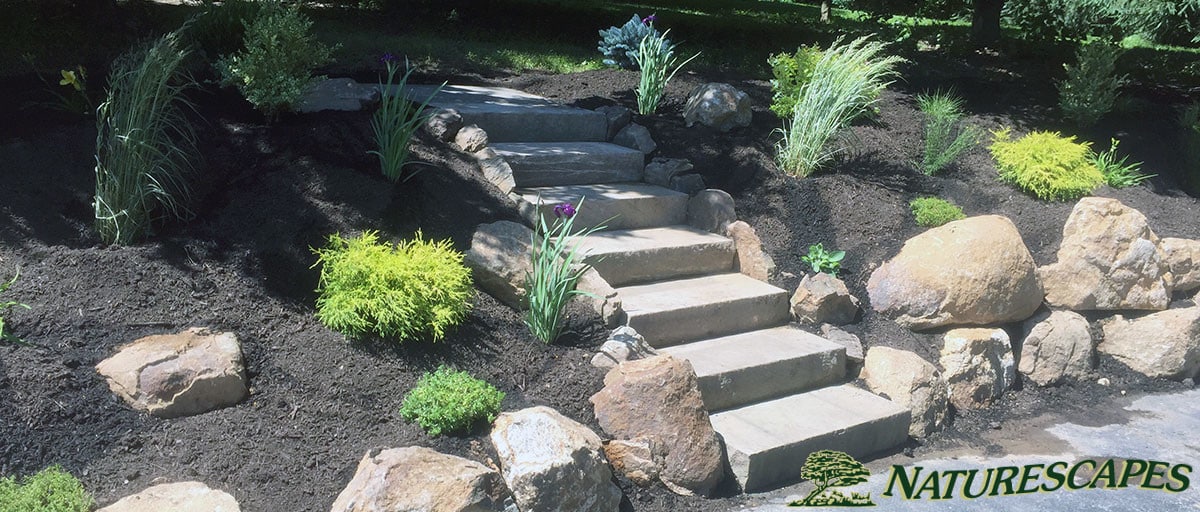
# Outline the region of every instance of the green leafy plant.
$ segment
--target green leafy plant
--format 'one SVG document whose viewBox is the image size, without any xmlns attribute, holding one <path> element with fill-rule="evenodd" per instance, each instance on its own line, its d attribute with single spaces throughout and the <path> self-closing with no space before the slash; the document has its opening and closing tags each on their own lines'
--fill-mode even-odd
<svg viewBox="0 0 1200 512">
<path fill-rule="evenodd" d="M 463 263 L 464 255 L 452 248 L 449 240 L 434 242 L 424 240 L 419 231 L 413 240 L 403 241 L 394 247 L 390 244 L 381 242 L 377 232 L 367 231 L 357 238 L 346 239 L 337 234 L 330 236 L 326 247 L 314 250 L 321 268 L 317 304 L 317 318 L 328 327 L 353 338 L 360 338 L 370 334 L 398 341 L 428 337 L 435 341 L 443 339 L 450 328 L 459 325 L 465 318 L 474 292 L 469 270 Z"/>
<path fill-rule="evenodd" d="M 18 482 L 14 477 L 0 477 L 0 512 L 90 512 L 94 504 L 93 498 L 76 478 L 55 464 Z"/>
<path fill-rule="evenodd" d="M 1114 188 L 1124 188 L 1134 186 L 1155 176 L 1140 173 L 1141 162 L 1127 162 L 1129 155 L 1118 158 L 1116 153 L 1119 142 L 1116 138 L 1110 140 L 1110 145 L 1107 151 L 1093 153 L 1092 160 L 1104 177 L 1105 183 Z"/>
<path fill-rule="evenodd" d="M 10 310 L 15 307 L 30 309 L 28 305 L 16 301 L 8 300 L 0 300 L 0 341 L 9 341 L 17 343 L 23 343 L 23 341 L 6 331 L 6 324 L 4 316 Z M 0 282 L 0 294 L 6 292 L 17 280 L 20 274 L 18 270 L 10 280 L 6 282 Z"/>
<path fill-rule="evenodd" d="M 468 433 L 477 425 L 494 421 L 500 411 L 500 407 L 505 394 L 487 382 L 473 377 L 465 372 L 452 370 L 444 366 L 431 373 L 426 373 L 404 399 L 399 411 L 402 418 L 411 422 L 416 421 L 430 436 L 438 436 L 443 434 Z"/>
<path fill-rule="evenodd" d="M 802 87 L 791 116 L 777 132 L 782 136 L 776 146 L 777 152 L 776 161 L 783 172 L 805 178 L 844 150 L 840 145 L 832 145 L 833 138 L 848 127 L 853 120 L 870 108 L 895 74 L 895 66 L 904 60 L 896 56 L 880 56 L 886 46 L 865 36 L 844 44 L 839 40 L 828 48 L 814 67 L 810 81 Z"/>
<path fill-rule="evenodd" d="M 182 94 L 195 83 L 183 73 L 181 66 L 190 53 L 182 47 L 176 34 L 169 33 L 155 42 L 124 54 L 115 61 L 109 78 L 107 97 L 97 110 L 96 187 L 93 204 L 96 230 L 105 243 L 126 245 L 132 243 L 149 232 L 152 221 L 159 215 L 186 219 L 191 213 L 185 205 L 190 193 L 186 180 L 192 172 L 196 153 L 194 133 L 182 110 L 192 106 Z"/>
<path fill-rule="evenodd" d="M 247 100 L 270 119 L 276 119 L 280 113 L 293 110 L 308 86 L 317 79 L 312 76 L 313 69 L 330 61 L 333 49 L 316 41 L 311 34 L 312 21 L 298 11 L 298 6 L 286 7 L 276 1 L 264 2 L 260 12 L 245 28 L 244 47 L 241 51 L 220 59 L 217 64 L 226 85 L 235 85 Z"/>
<path fill-rule="evenodd" d="M 651 25 L 657 16 L 651 15 L 643 19 L 635 13 L 632 18 L 621 27 L 615 26 L 599 31 L 601 38 L 598 44 L 598 50 L 604 56 L 603 63 L 610 66 L 618 66 L 623 69 L 636 69 L 638 65 L 638 54 L 640 46 L 647 37 L 658 38 L 664 37 Z M 664 39 L 664 46 L 671 47 L 670 41 Z"/>
<path fill-rule="evenodd" d="M 993 141 L 989 149 L 998 164 L 1000 180 L 1013 184 L 1043 200 L 1074 200 L 1089 194 L 1106 181 L 1104 176 L 1092 161 L 1089 142 L 1075 142 L 1075 137 L 1065 137 L 1056 132 L 1036 131 L 1015 140 L 1011 140 L 1011 129 L 1005 128 L 994 133 Z"/>
<path fill-rule="evenodd" d="M 978 139 L 978 131 L 970 127 L 964 127 L 962 122 L 963 116 L 962 99 L 949 92 L 938 91 L 930 94 L 919 94 L 916 98 L 920 109 L 924 115 L 924 151 L 922 155 L 921 170 L 928 175 L 934 175 L 945 169 L 965 151 L 974 145 Z"/>
<path fill-rule="evenodd" d="M 38 68 L 34 57 L 30 54 L 26 54 L 22 57 L 30 66 L 38 78 L 45 86 L 48 93 L 56 100 L 44 104 L 54 109 L 86 116 L 94 115 L 95 106 L 91 92 L 87 85 L 87 71 L 82 65 L 78 65 L 73 69 L 63 69 L 59 72 L 61 79 L 54 85 L 42 75 Z"/>
<path fill-rule="evenodd" d="M 373 116 L 371 123 L 377 144 L 380 149 L 368 152 L 377 156 L 380 161 L 382 173 L 393 183 L 411 178 L 413 174 L 403 176 L 403 167 L 408 161 L 411 140 L 416 132 L 429 117 L 426 108 L 435 95 L 445 86 L 445 82 L 434 90 L 426 100 L 419 104 L 409 101 L 404 95 L 405 87 L 414 69 L 406 65 L 407 69 L 397 82 L 395 78 L 399 68 L 396 57 L 390 54 L 385 54 L 382 59 L 387 69 L 387 82 L 381 86 L 380 106 Z"/>
<path fill-rule="evenodd" d="M 1182 151 L 1186 169 L 1179 174 L 1179 180 L 1182 188 L 1194 196 L 1200 197 L 1200 103 L 1192 103 L 1183 109 L 1178 118 L 1179 126 L 1179 144 Z"/>
<path fill-rule="evenodd" d="M 910 207 L 918 225 L 925 227 L 935 227 L 943 225 L 949 222 L 965 218 L 965 215 L 960 207 L 949 201 L 934 197 L 922 197 L 910 201 Z"/>
<path fill-rule="evenodd" d="M 802 88 L 811 81 L 814 69 L 823 56 L 820 48 L 816 46 L 801 46 L 794 54 L 790 53 L 773 54 L 769 56 L 768 63 L 771 67 L 773 76 L 771 83 L 773 94 L 773 101 L 770 108 L 780 119 L 787 119 L 792 116 Z"/>
<path fill-rule="evenodd" d="M 1119 93 L 1119 89 L 1125 80 L 1125 76 L 1117 76 L 1115 72 L 1116 62 L 1122 51 L 1119 47 L 1101 43 L 1083 45 L 1076 54 L 1077 62 L 1076 66 L 1064 65 L 1067 77 L 1057 84 L 1059 95 L 1059 105 L 1065 116 L 1082 128 L 1094 125 L 1098 120 L 1111 111 Z"/>
<path fill-rule="evenodd" d="M 638 48 L 637 62 L 640 67 L 640 76 L 639 85 L 635 92 L 638 105 L 638 112 L 642 115 L 650 115 L 656 111 L 665 93 L 666 86 L 679 70 L 689 62 L 699 56 L 699 52 L 681 62 L 675 57 L 675 45 L 669 42 L 665 37 L 669 30 L 658 36 L 648 36 L 642 40 Z"/>
<path fill-rule="evenodd" d="M 539 214 L 537 228 L 532 236 L 532 251 L 531 255 L 532 271 L 526 277 L 526 300 L 529 307 L 524 321 L 534 336 L 546 343 L 552 343 L 561 333 L 562 309 L 574 295 L 591 295 L 575 288 L 579 279 L 590 267 L 583 262 L 579 249 L 581 239 L 599 230 L 605 229 L 603 225 L 584 230 L 574 231 L 573 226 L 577 208 L 569 203 L 562 203 L 553 208 L 556 219 L 552 226 L 548 225 L 545 216 Z"/>
<path fill-rule="evenodd" d="M 801 261 L 809 264 L 814 272 L 820 273 L 823 272 L 836 276 L 841 267 L 841 263 L 845 257 L 845 251 L 827 251 L 823 246 L 823 242 L 809 246 L 807 255 L 801 257 Z"/>
</svg>

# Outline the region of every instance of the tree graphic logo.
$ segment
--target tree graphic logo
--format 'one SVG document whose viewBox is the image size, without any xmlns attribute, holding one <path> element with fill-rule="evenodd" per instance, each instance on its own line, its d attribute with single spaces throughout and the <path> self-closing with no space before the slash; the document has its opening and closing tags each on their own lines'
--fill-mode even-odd
<svg viewBox="0 0 1200 512">
<path fill-rule="evenodd" d="M 866 482 L 870 474 L 865 466 L 844 452 L 827 450 L 810 453 L 801 469 L 801 476 L 817 485 L 804 499 L 792 502 L 788 506 L 801 507 L 830 506 L 861 507 L 875 506 L 869 494 L 853 493 L 848 496 L 833 488 L 844 487 Z"/>
</svg>

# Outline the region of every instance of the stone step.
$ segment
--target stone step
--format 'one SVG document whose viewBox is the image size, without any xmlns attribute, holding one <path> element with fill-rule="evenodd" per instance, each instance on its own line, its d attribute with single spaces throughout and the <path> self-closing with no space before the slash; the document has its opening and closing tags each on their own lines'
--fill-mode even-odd
<svg viewBox="0 0 1200 512">
<path fill-rule="evenodd" d="M 738 273 L 727 273 L 714 275 L 658 282 L 617 288 L 627 319 L 627 324 L 637 330 L 652 347 L 659 348 L 686 342 L 785 324 L 790 317 L 787 291 Z"/>
<path fill-rule="evenodd" d="M 602 142 L 549 142 L 543 143 L 516 142 L 512 143 L 496 143 L 489 145 L 499 155 L 505 158 L 513 170 L 515 182 L 518 187 L 531 187 L 641 181 L 644 169 L 644 154 L 637 150 Z"/>
<path fill-rule="evenodd" d="M 462 116 L 465 124 L 475 124 L 486 131 L 490 142 L 606 141 L 607 132 L 607 119 L 605 115 L 594 111 L 560 105 L 546 98 L 511 89 L 504 88 L 451 85 L 444 87 L 429 104 L 435 107 L 453 109 Z M 410 85 L 405 88 L 405 96 L 416 101 L 423 101 L 435 91 L 435 85 Z"/>
<path fill-rule="evenodd" d="M 613 287 L 629 284 L 732 271 L 735 254 L 735 245 L 731 239 L 688 226 L 677 225 L 664 227 L 629 230 L 618 230 L 597 232 L 579 241 L 578 249 L 584 257 L 584 261 L 592 266 Z"/>
<path fill-rule="evenodd" d="M 846 354 L 843 346 L 794 327 L 783 326 L 694 342 L 663 349 L 661 352 L 690 361 L 695 370 L 706 408 L 711 412 L 728 409 L 842 382 L 846 374 Z"/>
<path fill-rule="evenodd" d="M 662 187 L 643 183 L 614 183 L 610 184 L 580 185 L 525 188 L 514 191 L 523 215 L 532 224 L 536 222 L 536 212 L 540 211 L 549 224 L 554 220 L 553 209 L 557 204 L 568 203 L 579 205 L 582 197 L 583 205 L 579 208 L 573 227 L 586 229 L 603 224 L 610 230 L 634 229 L 684 224 L 687 218 L 686 210 L 689 198 L 687 194 Z M 540 197 L 541 207 L 536 208 Z"/>
<path fill-rule="evenodd" d="M 710 419 L 716 431 L 723 437 L 732 470 L 745 492 L 758 491 L 796 482 L 800 479 L 802 465 L 810 453 L 820 450 L 842 451 L 861 461 L 866 457 L 898 446 L 907 440 L 910 413 L 907 408 L 850 385 L 843 385 L 820 389 L 713 414 Z"/>
</svg>

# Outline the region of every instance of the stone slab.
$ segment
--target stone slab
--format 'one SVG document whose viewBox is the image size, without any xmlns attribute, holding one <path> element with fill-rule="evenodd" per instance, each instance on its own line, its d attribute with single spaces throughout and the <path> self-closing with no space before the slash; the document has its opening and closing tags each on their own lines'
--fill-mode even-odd
<svg viewBox="0 0 1200 512">
<path fill-rule="evenodd" d="M 450 85 L 443 88 L 430 102 L 431 106 L 456 110 L 462 117 L 465 124 L 475 124 L 487 132 L 491 142 L 607 141 L 608 119 L 600 112 L 561 105 L 547 98 L 507 88 Z M 423 101 L 433 93 L 436 86 L 428 85 L 410 85 L 405 88 L 406 96 L 416 101 Z"/>
<path fill-rule="evenodd" d="M 785 324 L 789 318 L 787 291 L 737 273 L 729 273 L 620 287 L 616 290 L 622 298 L 628 324 L 642 334 L 651 346 L 659 348 L 681 343 Z"/>
<path fill-rule="evenodd" d="M 731 239 L 687 226 L 679 225 L 647 229 L 606 231 L 595 233 L 579 241 L 577 246 L 585 261 L 595 268 L 613 287 L 642 282 L 732 271 L 735 249 Z"/>
</svg>

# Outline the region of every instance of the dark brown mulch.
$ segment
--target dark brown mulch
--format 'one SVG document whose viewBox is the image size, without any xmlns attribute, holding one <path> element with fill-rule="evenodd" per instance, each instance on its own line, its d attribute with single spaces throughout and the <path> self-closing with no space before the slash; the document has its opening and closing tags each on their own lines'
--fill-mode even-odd
<svg viewBox="0 0 1200 512">
<path fill-rule="evenodd" d="M 604 334 L 586 312 L 573 310 L 573 331 L 561 344 L 545 346 L 528 335 L 519 315 L 481 292 L 466 323 L 442 344 L 392 347 L 350 344 L 312 318 L 316 275 L 310 250 L 331 234 L 376 229 L 395 240 L 421 230 L 427 238 L 448 238 L 464 250 L 477 223 L 517 218 L 510 202 L 487 186 L 464 156 L 422 139 L 417 156 L 427 164 L 414 179 L 394 187 L 382 180 L 370 155 L 367 114 L 326 114 L 290 117 L 268 126 L 228 91 L 198 96 L 202 145 L 194 221 L 166 225 L 148 243 L 128 248 L 101 247 L 90 228 L 94 129 L 88 122 L 43 121 L 32 111 L 27 127 L 1 141 L 0 278 L 20 266 L 22 279 L 6 294 L 34 308 L 10 313 L 13 330 L 35 346 L 0 345 L 0 474 L 28 474 L 55 462 L 79 476 L 102 505 L 163 480 L 197 479 L 232 493 L 247 510 L 326 511 L 364 453 L 373 448 L 418 444 L 483 461 L 495 459 L 485 435 L 431 438 L 395 414 L 401 399 L 423 372 L 447 363 L 492 382 L 506 392 L 505 411 L 544 403 L 598 430 L 586 399 L 601 387 L 602 374 L 587 361 Z M 848 252 L 843 276 L 855 295 L 866 300 L 865 283 L 871 271 L 918 231 L 906 203 L 919 195 L 935 194 L 958 203 L 970 215 L 996 213 L 1012 218 L 1040 265 L 1052 261 L 1071 204 L 1039 202 L 998 181 L 987 150 L 976 148 L 942 177 L 925 177 L 910 166 L 920 143 L 920 121 L 912 95 L 928 88 L 953 85 L 967 98 L 973 122 L 983 128 L 1053 126 L 1051 93 L 1037 73 L 1006 73 L 969 61 L 935 74 L 915 65 L 881 100 L 878 117 L 854 127 L 856 146 L 838 165 L 807 180 L 780 175 L 772 159 L 776 118 L 766 110 L 771 94 L 767 82 L 727 76 L 680 75 L 659 115 L 637 119 L 649 127 L 660 145 L 658 155 L 691 159 L 710 185 L 734 193 L 740 217 L 754 225 L 779 267 L 778 285 L 791 289 L 807 270 L 798 258 L 817 241 Z M 235 331 L 243 341 L 253 394 L 238 406 L 191 418 L 160 420 L 133 413 L 111 394 L 92 367 L 132 338 L 200 325 Z M 1117 115 L 1086 138 L 1100 142 L 1115 133 L 1156 178 L 1140 188 L 1098 191 L 1143 211 L 1159 235 L 1200 238 L 1200 201 L 1180 193 L 1169 176 L 1180 169 L 1165 118 L 1177 98 L 1132 91 L 1149 111 Z M 1020 388 L 989 409 L 959 416 L 951 427 L 913 452 L 941 446 L 976 446 L 975 431 L 1053 408 L 1093 406 L 1123 391 L 1175 390 L 1176 384 L 1144 380 L 1102 357 L 1097 375 L 1113 379 L 1110 388 L 1086 382 L 1050 390 Z M 560 76 L 533 73 L 505 78 L 456 77 L 458 83 L 485 83 L 514 87 L 588 108 L 615 103 L 633 106 L 633 72 L 600 71 Z M 706 80 L 727 81 L 748 92 L 756 104 L 753 125 L 727 134 L 683 124 L 680 114 L 686 92 Z M 729 510 L 755 498 L 679 498 L 661 488 L 641 490 L 620 478 L 629 511 Z M 867 309 L 862 322 L 849 328 L 868 344 L 906 348 L 933 357 L 938 335 L 910 333 Z"/>
</svg>

